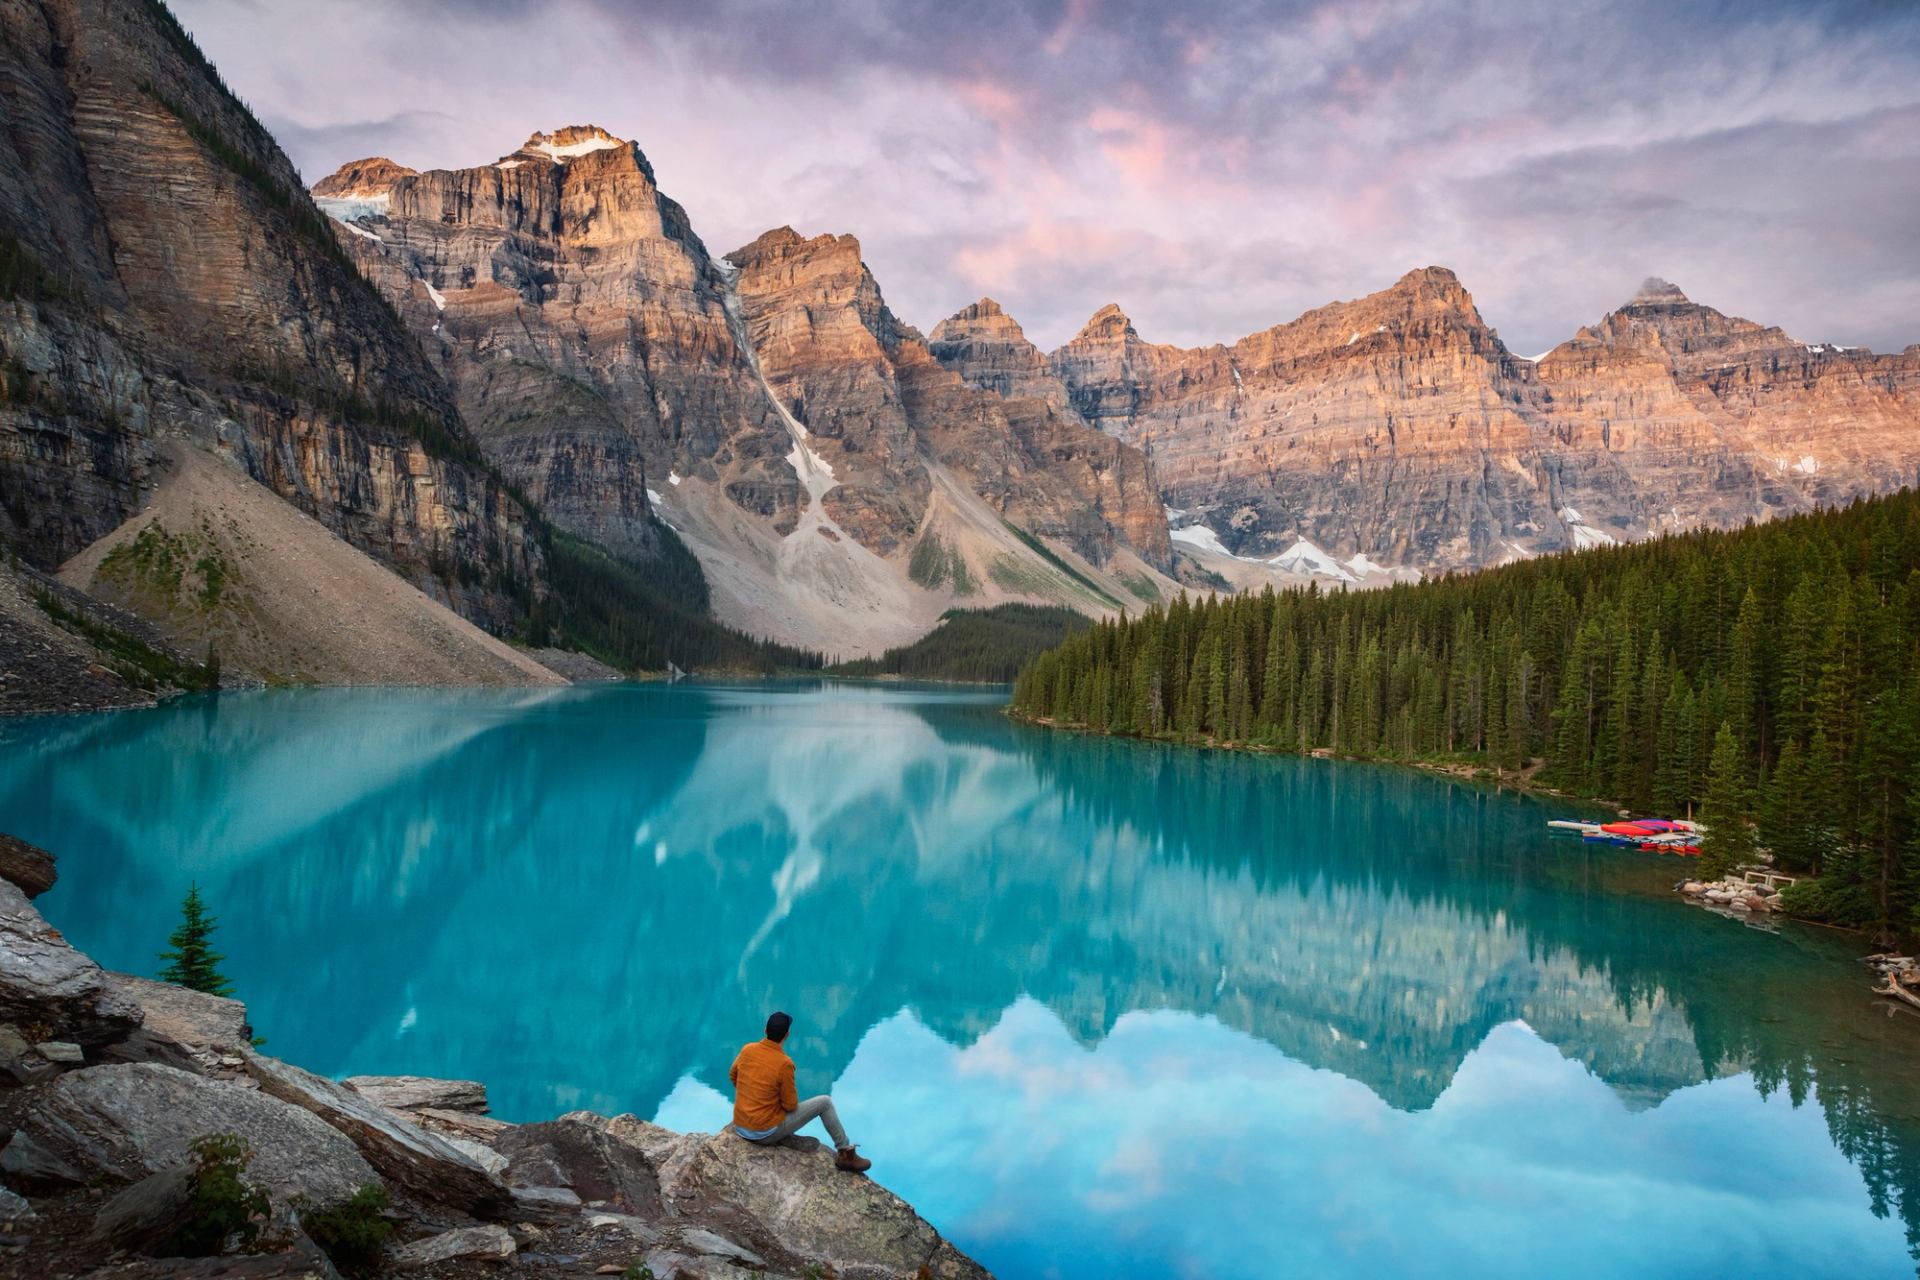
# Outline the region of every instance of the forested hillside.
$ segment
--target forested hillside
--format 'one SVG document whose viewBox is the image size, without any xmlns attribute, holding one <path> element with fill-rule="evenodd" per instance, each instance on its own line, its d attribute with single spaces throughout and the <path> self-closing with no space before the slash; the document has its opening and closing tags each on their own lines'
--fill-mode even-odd
<svg viewBox="0 0 1920 1280">
<path fill-rule="evenodd" d="M 697 561 L 667 526 L 660 525 L 661 551 L 644 563 L 620 556 L 596 543 L 548 526 L 545 531 L 552 589 L 546 598 L 529 603 L 525 636 L 534 647 L 556 644 L 581 650 L 621 670 L 665 671 L 670 662 L 684 669 L 769 674 L 787 670 L 816 670 L 824 664 L 821 655 L 746 634 L 719 622 L 710 615 L 707 584 Z"/>
<path fill-rule="evenodd" d="M 1407 761 L 1465 761 L 1509 771 L 1538 763 L 1541 782 L 1646 811 L 1744 815 L 1783 868 L 1820 872 L 1820 882 L 1797 895 L 1799 909 L 1840 922 L 1911 931 L 1920 897 L 1920 494 L 1903 493 L 1732 532 L 1700 532 L 1557 556 L 1385 591 L 1322 594 L 1318 589 L 1175 603 L 1134 620 L 1099 624 L 1034 661 L 1015 682 L 1015 714 L 1104 732 Z"/>
<path fill-rule="evenodd" d="M 990 608 L 949 610 L 933 631 L 911 644 L 888 650 L 878 657 L 845 662 L 832 669 L 837 674 L 862 677 L 889 675 L 928 679 L 1003 683 L 1012 680 L 1021 668 L 1039 654 L 1091 625 L 1088 617 L 1068 607 L 1011 603 Z"/>
</svg>

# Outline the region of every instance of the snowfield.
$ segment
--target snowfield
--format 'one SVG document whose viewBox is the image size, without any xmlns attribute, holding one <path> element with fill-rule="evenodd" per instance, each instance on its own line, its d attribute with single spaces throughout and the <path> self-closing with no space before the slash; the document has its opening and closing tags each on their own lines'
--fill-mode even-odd
<svg viewBox="0 0 1920 1280">
<path fill-rule="evenodd" d="M 1236 558 L 1224 546 L 1212 529 L 1202 523 L 1169 531 L 1172 540 L 1190 545 L 1214 554 Z"/>
<path fill-rule="evenodd" d="M 529 148 L 547 155 L 558 163 L 565 163 L 568 159 L 598 151 L 616 148 L 624 144 L 616 140 L 601 138 L 591 138 L 584 141 L 557 147 L 551 143 L 541 143 Z"/>
<path fill-rule="evenodd" d="M 1306 539 L 1301 538 L 1288 550 L 1272 558 L 1268 563 L 1286 571 L 1353 583 L 1358 581 L 1356 576 L 1331 556 Z"/>
</svg>

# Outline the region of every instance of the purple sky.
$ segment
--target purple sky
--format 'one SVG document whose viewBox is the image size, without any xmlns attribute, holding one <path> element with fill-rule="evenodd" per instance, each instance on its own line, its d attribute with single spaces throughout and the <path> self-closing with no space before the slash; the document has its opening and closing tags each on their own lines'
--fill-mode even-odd
<svg viewBox="0 0 1920 1280">
<path fill-rule="evenodd" d="M 1920 340 L 1920 5 L 1906 1 L 1676 3 L 1672 0 L 1376 0 L 1352 4 L 1232 3 L 1190 8 L 1157 0 L 820 0 L 783 6 L 751 0 L 328 0 L 174 0 L 177 13 L 310 179 L 371 153 L 422 169 L 488 163 L 538 130 L 591 121 L 638 142 L 713 253 L 725 253 L 773 226 L 856 234 L 894 310 L 923 329 L 983 294 L 1000 299 L 1044 348 L 1065 341 L 1101 303 L 1119 302 L 1146 338 L 1192 345 L 1233 339 L 1329 301 L 1375 291 L 1418 265 L 1453 267 L 1514 351 L 1540 352 L 1625 301 L 1645 275 L 1667 276 L 1698 300 L 1815 340 L 1894 350 Z"/>
</svg>

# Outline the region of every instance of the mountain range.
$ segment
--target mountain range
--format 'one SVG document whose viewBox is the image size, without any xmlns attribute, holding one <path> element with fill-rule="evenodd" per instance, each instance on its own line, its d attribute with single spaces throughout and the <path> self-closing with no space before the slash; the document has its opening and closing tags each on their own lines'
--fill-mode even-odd
<svg viewBox="0 0 1920 1280">
<path fill-rule="evenodd" d="M 849 658 L 914 639 L 952 607 L 1028 599 L 1109 614 L 1170 598 L 1176 590 L 1306 582 L 1367 586 L 1701 525 L 1734 525 L 1920 481 L 1920 346 L 1892 356 L 1814 343 L 1696 304 L 1663 280 L 1539 358 L 1511 354 L 1452 273 L 1436 266 L 1229 344 L 1190 349 L 1151 343 L 1111 304 L 1059 349 L 1044 353 L 988 298 L 921 332 L 892 312 L 853 235 L 774 230 L 725 255 L 712 254 L 635 143 L 588 124 L 535 133 L 488 165 L 420 171 L 382 156 L 354 161 L 306 189 L 291 164 L 161 4 L 112 0 L 0 6 L 8 112 L 0 138 L 0 536 L 30 568 L 147 618 L 187 651 L 216 646 L 267 679 L 394 678 L 369 659 L 406 631 L 445 662 L 519 679 L 479 631 L 545 644 L 552 625 L 614 596 L 605 573 L 742 633 Z M 423 622 L 351 617 L 351 591 L 295 623 L 280 618 L 288 563 L 321 587 L 359 580 L 368 559 L 418 589 Z M 281 506 L 215 499 L 235 480 L 265 489 Z"/>
<path fill-rule="evenodd" d="M 1068 344 L 1042 354 L 991 298 L 959 311 L 931 331 L 934 353 L 975 387 L 1046 400 L 1147 451 L 1177 525 L 1173 536 L 1211 564 L 1224 556 L 1288 564 L 1328 578 L 1362 579 L 1385 564 L 1432 571 L 1472 568 L 1544 552 L 1633 540 L 1694 526 L 1728 527 L 1920 482 L 1920 345 L 1893 356 L 1816 343 L 1694 303 L 1670 282 L 1651 278 L 1628 303 L 1537 358 L 1511 354 L 1452 272 L 1429 266 L 1359 301 L 1334 303 L 1226 346 L 1185 349 L 1146 342 L 1118 306 L 1103 306 Z"/>
<path fill-rule="evenodd" d="M 636 145 L 590 125 L 539 133 L 488 166 L 418 172 L 381 157 L 351 163 L 313 187 L 318 204 L 339 219 L 343 249 L 394 304 L 445 377 L 483 449 L 559 524 L 621 553 L 643 558 L 655 551 L 657 515 L 700 559 L 718 616 L 747 630 L 838 653 L 899 642 L 924 632 L 952 602 L 1039 598 L 1099 609 L 1158 597 L 1171 583 L 1172 551 L 1156 485 L 1143 453 L 1054 404 L 981 392 L 934 359 L 923 337 L 891 312 L 852 235 L 805 238 L 782 227 L 721 258 L 710 254 Z"/>
</svg>

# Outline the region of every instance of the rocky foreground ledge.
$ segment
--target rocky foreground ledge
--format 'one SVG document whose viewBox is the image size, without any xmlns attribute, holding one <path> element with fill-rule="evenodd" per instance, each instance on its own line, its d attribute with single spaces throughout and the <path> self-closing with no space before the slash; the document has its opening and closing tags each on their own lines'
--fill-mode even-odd
<svg viewBox="0 0 1920 1280">
<path fill-rule="evenodd" d="M 830 1151 L 811 1139 L 763 1150 L 730 1135 L 679 1134 L 632 1117 L 576 1112 L 542 1123 L 511 1125 L 490 1118 L 480 1083 L 377 1076 L 336 1082 L 255 1052 L 243 1004 L 101 969 L 49 927 L 29 899 L 51 883 L 51 861 L 30 846 L 0 840 L 0 1029 L 0 1275 L 126 1280 L 176 1276 L 262 1280 L 340 1277 L 314 1216 L 376 1186 L 386 1192 L 378 1220 L 392 1225 L 372 1262 L 343 1263 L 350 1275 L 497 1276 L 504 1270 L 555 1276 L 872 1278 L 976 1278 L 988 1275 L 899 1199 L 869 1179 L 835 1171 Z M 245 1250 L 191 1259 L 161 1256 L 202 1209 L 191 1143 L 210 1134 L 237 1134 L 254 1152 L 245 1177 L 267 1195 L 269 1227 Z"/>
</svg>

